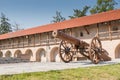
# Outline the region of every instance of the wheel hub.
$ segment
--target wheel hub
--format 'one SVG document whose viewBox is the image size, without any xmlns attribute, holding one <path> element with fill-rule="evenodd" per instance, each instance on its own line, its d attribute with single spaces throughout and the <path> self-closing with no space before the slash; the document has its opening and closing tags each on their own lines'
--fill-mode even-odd
<svg viewBox="0 0 120 80">
<path fill-rule="evenodd" d="M 65 50 L 65 54 L 68 54 L 70 52 L 70 48 L 66 47 Z"/>
</svg>

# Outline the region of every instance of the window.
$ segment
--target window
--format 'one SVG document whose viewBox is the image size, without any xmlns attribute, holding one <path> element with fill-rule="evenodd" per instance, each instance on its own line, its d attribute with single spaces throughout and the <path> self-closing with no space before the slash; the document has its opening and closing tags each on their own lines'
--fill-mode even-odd
<svg viewBox="0 0 120 80">
<path fill-rule="evenodd" d="M 113 31 L 117 31 L 118 29 L 118 27 L 114 26 L 113 29 Z"/>
<path fill-rule="evenodd" d="M 83 37 L 83 32 L 80 32 L 80 37 Z"/>
<path fill-rule="evenodd" d="M 49 32 L 48 35 L 49 39 L 54 39 L 53 35 L 52 37 L 52 32 Z"/>
<path fill-rule="evenodd" d="M 20 37 L 18 40 L 18 44 L 20 44 Z"/>
<path fill-rule="evenodd" d="M 28 38 L 28 43 L 32 43 L 32 39 L 31 41 L 32 37 L 30 35 Z"/>
<path fill-rule="evenodd" d="M 115 34 L 118 30 L 118 27 L 117 26 L 113 26 L 112 30 L 116 32 L 114 32 Z"/>
</svg>

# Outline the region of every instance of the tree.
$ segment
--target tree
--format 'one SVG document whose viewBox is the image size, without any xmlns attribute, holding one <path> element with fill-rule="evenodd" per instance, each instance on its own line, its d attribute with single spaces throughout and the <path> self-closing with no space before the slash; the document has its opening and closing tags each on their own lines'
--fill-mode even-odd
<svg viewBox="0 0 120 80">
<path fill-rule="evenodd" d="M 115 9 L 114 5 L 118 4 L 113 0 L 97 0 L 97 4 L 96 2 L 97 6 L 96 4 L 90 11 L 91 14 L 99 13 L 104 12 Z"/>
<path fill-rule="evenodd" d="M 83 10 L 77 9 L 73 9 L 74 13 L 73 12 L 73 16 L 69 16 L 69 18 L 73 19 L 74 18 L 83 17 L 81 16 L 86 16 L 86 14 L 90 7 L 89 6 L 85 6 L 84 8 L 83 6 Z"/>
<path fill-rule="evenodd" d="M 12 24 L 12 30 L 15 31 L 24 30 L 19 27 L 20 25 L 15 22 L 13 26 Z"/>
<path fill-rule="evenodd" d="M 66 18 L 62 17 L 61 12 L 57 11 L 56 12 L 56 16 L 54 16 L 52 22 L 55 23 L 60 22 L 66 20 L 64 19 Z"/>
<path fill-rule="evenodd" d="M 4 15 L 6 14 L 1 13 L 0 28 L 0 34 L 2 34 L 7 33 L 12 31 L 11 24 L 9 23 L 9 19 Z"/>
</svg>

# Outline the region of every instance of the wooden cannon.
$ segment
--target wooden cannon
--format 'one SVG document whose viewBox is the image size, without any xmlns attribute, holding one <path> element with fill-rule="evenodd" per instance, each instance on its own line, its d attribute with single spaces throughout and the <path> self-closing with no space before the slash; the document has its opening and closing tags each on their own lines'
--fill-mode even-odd
<svg viewBox="0 0 120 80">
<path fill-rule="evenodd" d="M 108 55 L 107 51 L 105 51 L 102 47 L 102 45 L 100 39 L 98 37 L 94 37 L 91 41 L 91 43 L 89 44 L 86 42 L 80 40 L 64 33 L 62 31 L 56 30 L 54 31 L 53 31 L 52 35 L 53 37 L 58 38 L 62 40 L 60 43 L 59 49 L 59 53 L 60 57 L 62 60 L 63 61 L 66 63 L 70 62 L 71 61 L 72 61 L 74 55 L 78 54 L 79 53 L 85 57 L 90 60 L 94 63 L 96 64 L 100 62 L 98 61 L 110 61 L 111 59 Z"/>
</svg>

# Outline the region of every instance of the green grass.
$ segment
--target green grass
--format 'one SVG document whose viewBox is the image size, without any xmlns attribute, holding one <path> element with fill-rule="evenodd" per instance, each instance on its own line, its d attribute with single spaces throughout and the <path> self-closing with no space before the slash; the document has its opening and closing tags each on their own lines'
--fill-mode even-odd
<svg viewBox="0 0 120 80">
<path fill-rule="evenodd" d="M 59 70 L 54 70 L 46 72 L 40 72 L 30 73 L 26 73 L 14 75 L 4 75 L 0 76 L 0 80 L 120 80 L 120 64 L 115 64 L 115 65 L 99 66 L 95 67 L 79 68 L 75 69 Z"/>
</svg>

